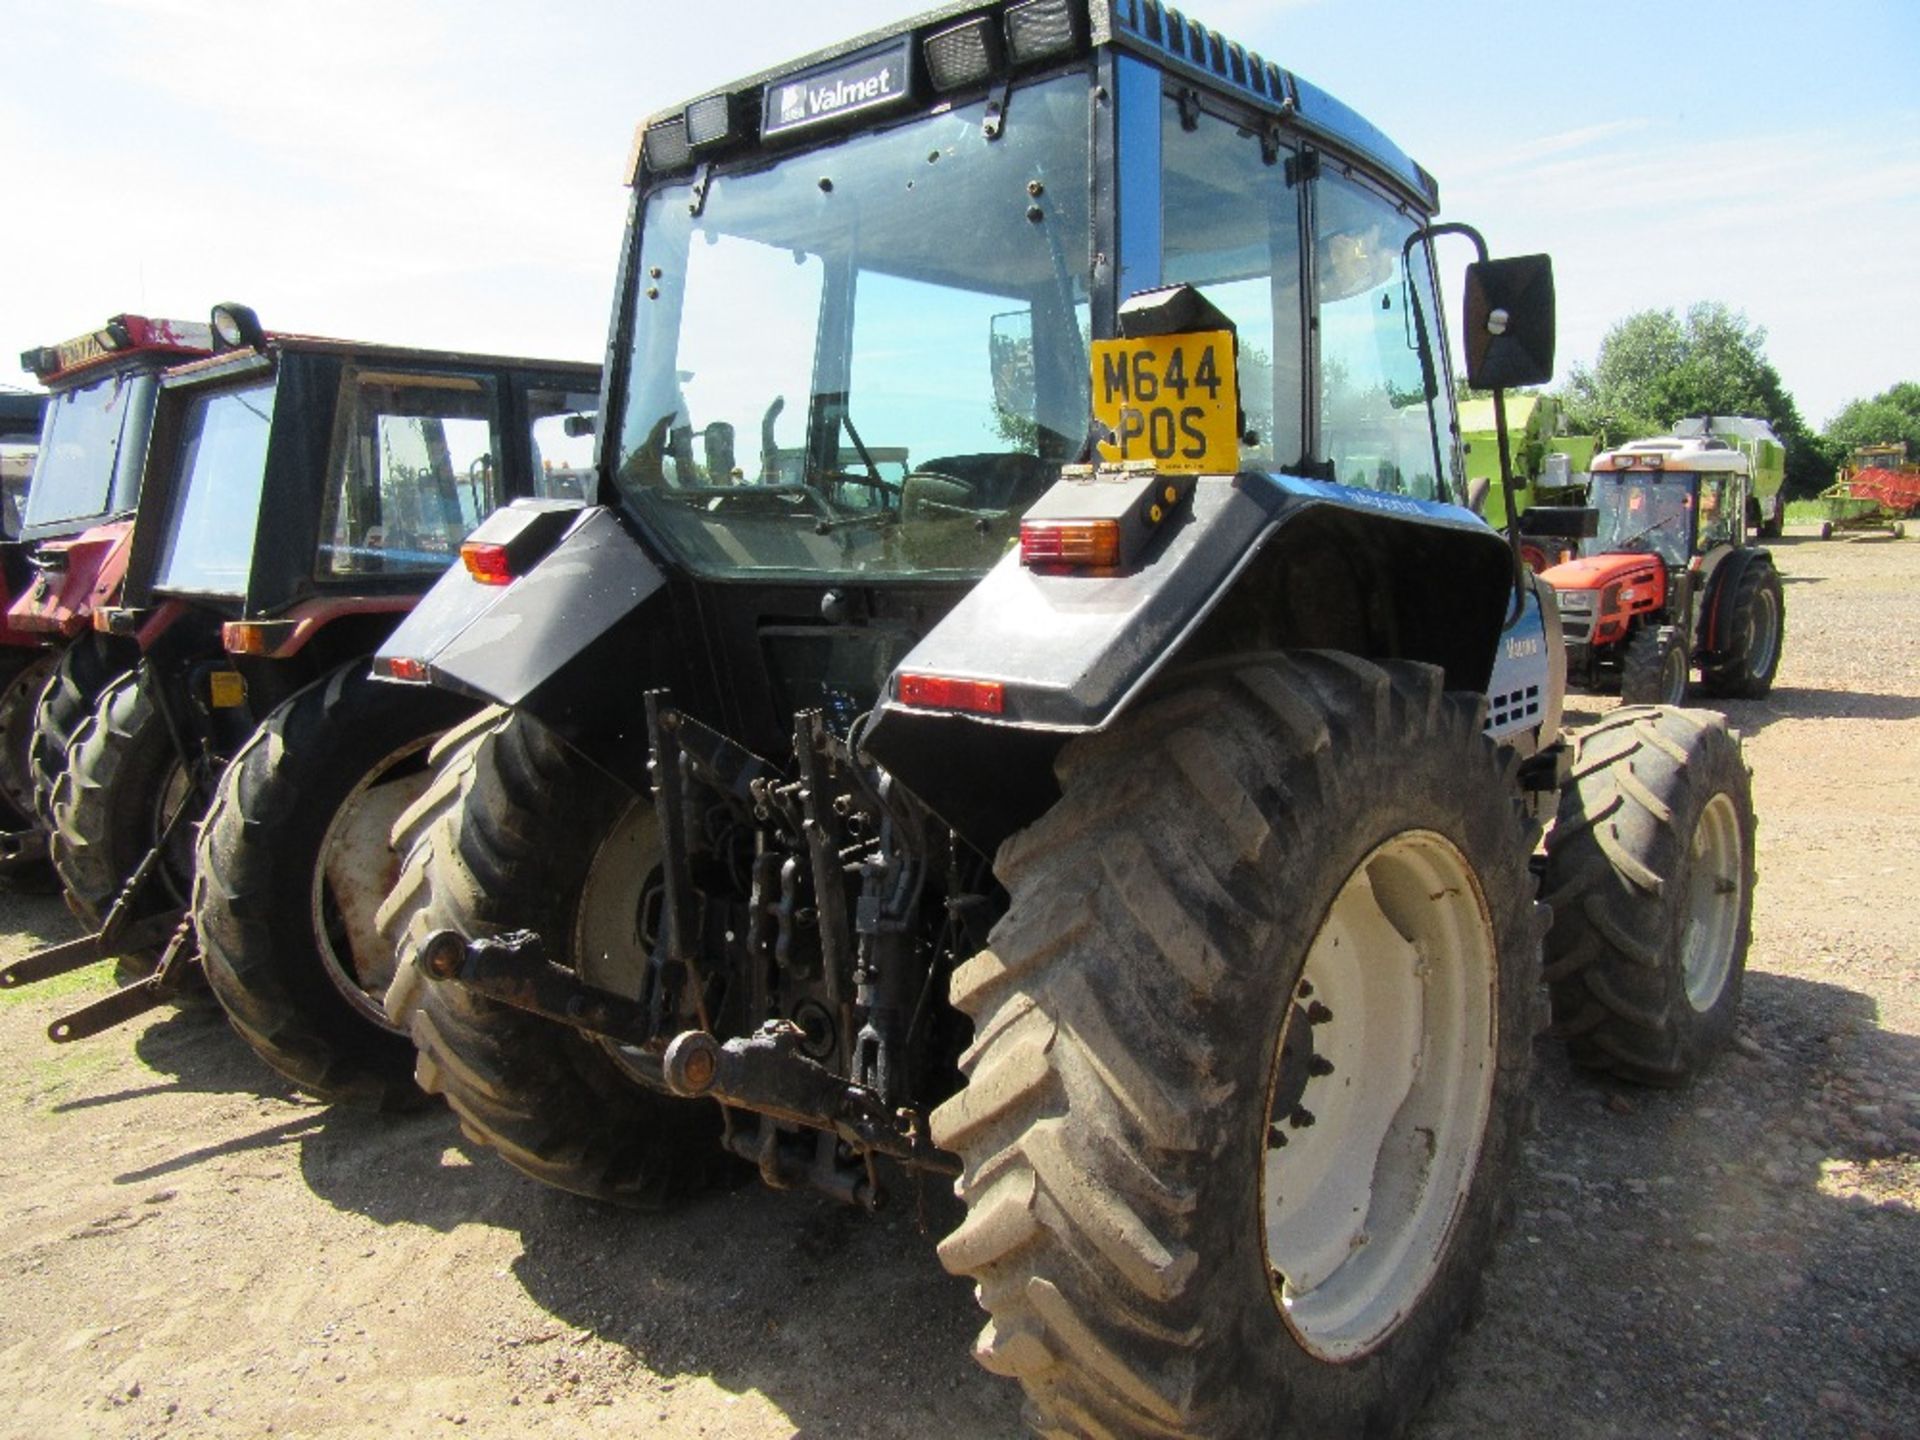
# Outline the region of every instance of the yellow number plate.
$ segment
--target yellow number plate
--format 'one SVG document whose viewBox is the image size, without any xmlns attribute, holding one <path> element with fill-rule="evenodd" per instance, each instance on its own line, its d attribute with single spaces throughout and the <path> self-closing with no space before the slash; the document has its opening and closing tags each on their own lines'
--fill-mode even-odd
<svg viewBox="0 0 1920 1440">
<path fill-rule="evenodd" d="M 1110 436 L 1097 445 L 1101 459 L 1111 462 L 1151 459 L 1161 471 L 1191 473 L 1233 473 L 1239 469 L 1238 389 L 1232 332 L 1217 331 L 1127 340 L 1095 341 L 1091 348 L 1093 416 Z"/>
<path fill-rule="evenodd" d="M 243 677 L 237 671 L 213 671 L 209 676 L 211 705 L 216 708 L 229 708 L 243 705 L 246 700 L 246 689 Z"/>
</svg>

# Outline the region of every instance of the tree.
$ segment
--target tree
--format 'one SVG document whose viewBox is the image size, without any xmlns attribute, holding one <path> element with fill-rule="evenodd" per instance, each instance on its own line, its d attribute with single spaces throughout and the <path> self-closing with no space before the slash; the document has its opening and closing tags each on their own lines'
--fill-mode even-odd
<svg viewBox="0 0 1920 1440">
<path fill-rule="evenodd" d="M 1801 419 L 1796 405 L 1764 351 L 1766 331 L 1721 302 L 1698 302 L 1681 319 L 1671 310 L 1641 311 L 1617 323 L 1603 339 L 1594 367 L 1574 366 L 1565 398 L 1574 431 L 1599 435 L 1605 445 L 1668 431 L 1681 418 L 1704 415 L 1743 415 L 1766 419 L 1787 448 L 1787 485 L 1798 493 L 1812 493 L 1831 479 L 1832 460 Z"/>
<path fill-rule="evenodd" d="M 1834 455 L 1842 458 L 1858 446 L 1906 442 L 1909 458 L 1920 459 L 1920 383 L 1904 382 L 1870 398 L 1855 399 L 1843 408 L 1826 428 L 1825 437 Z"/>
</svg>

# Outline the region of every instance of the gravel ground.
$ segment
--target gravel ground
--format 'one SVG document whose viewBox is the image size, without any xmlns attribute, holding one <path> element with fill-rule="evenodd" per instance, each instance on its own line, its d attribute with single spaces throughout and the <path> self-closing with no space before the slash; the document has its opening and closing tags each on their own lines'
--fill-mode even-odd
<svg viewBox="0 0 1920 1440">
<path fill-rule="evenodd" d="M 97 970 L 77 976 L 65 995 L 0 996 L 0 1194 L 0 1434 L 40 1437 L 621 1435 L 982 1437 L 1018 1434 L 1018 1396 L 967 1358 L 980 1317 L 965 1286 L 939 1271 L 930 1239 L 955 1223 L 954 1202 L 935 1189 L 871 1221 L 814 1198 L 743 1189 L 663 1219 L 612 1213 L 525 1182 L 464 1141 L 443 1111 L 392 1119 L 332 1111 L 293 1096 L 204 1008 L 165 1013 L 59 1050 L 39 1033 L 55 1014 L 110 982 Z M 1416 1434 L 1441 1437 L 1920 1436 L 1920 951 L 1907 930 L 1920 864 L 1920 543 L 1789 539 L 1775 549 L 1788 581 L 1786 660 L 1771 698 L 1727 707 L 1748 742 L 1761 821 L 1761 877 L 1742 1031 L 1735 1051 L 1686 1094 L 1637 1092 L 1571 1075 L 1550 1041 L 1541 1044 L 1540 1115 L 1480 1325 L 1462 1341 Z M 0 896 L 0 952 L 11 955 L 73 933 L 57 902 Z"/>
</svg>

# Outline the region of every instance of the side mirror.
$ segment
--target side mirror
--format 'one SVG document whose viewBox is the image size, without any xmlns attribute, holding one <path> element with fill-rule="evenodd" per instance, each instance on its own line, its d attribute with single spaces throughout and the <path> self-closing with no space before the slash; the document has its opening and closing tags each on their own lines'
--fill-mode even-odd
<svg viewBox="0 0 1920 1440">
<path fill-rule="evenodd" d="M 1474 262 L 1466 268 L 1463 340 L 1469 386 L 1490 391 L 1547 383 L 1553 376 L 1555 337 L 1555 297 L 1550 257 L 1544 254 Z"/>
</svg>

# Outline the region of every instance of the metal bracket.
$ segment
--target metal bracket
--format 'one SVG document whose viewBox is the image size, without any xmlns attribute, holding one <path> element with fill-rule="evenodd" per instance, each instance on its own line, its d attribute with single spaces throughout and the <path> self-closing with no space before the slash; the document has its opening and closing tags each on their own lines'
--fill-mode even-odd
<svg viewBox="0 0 1920 1440">
<path fill-rule="evenodd" d="M 1191 87 L 1182 87 L 1178 92 L 1176 98 L 1183 130 L 1191 133 L 1198 129 L 1201 112 L 1199 91 Z"/>
<path fill-rule="evenodd" d="M 420 948 L 420 963 L 435 979 L 453 982 L 486 997 L 573 1028 L 632 1044 L 644 1044 L 651 1034 L 646 1007 L 639 1002 L 585 985 L 569 971 L 547 960 L 543 938 L 535 932 L 524 930 L 467 941 L 455 931 L 443 930 L 429 936 Z"/>
<path fill-rule="evenodd" d="M 1320 154 L 1317 150 L 1305 149 L 1287 159 L 1285 174 L 1286 184 L 1290 189 L 1318 177 L 1320 173 Z"/>
<path fill-rule="evenodd" d="M 989 141 L 997 140 L 1003 136 L 1009 100 L 1009 85 L 1005 80 L 997 81 L 989 92 L 982 129 L 983 137 Z"/>
<path fill-rule="evenodd" d="M 711 177 L 711 168 L 709 164 L 701 163 L 696 170 L 690 186 L 689 214 L 696 218 L 700 217 L 703 213 Z"/>
<path fill-rule="evenodd" d="M 137 924 L 144 926 L 163 919 L 172 923 L 172 936 L 153 975 L 121 989 L 53 1022 L 46 1032 L 53 1043 L 67 1043 L 97 1034 L 149 1010 L 171 1002 L 181 988 L 186 971 L 198 958 L 192 918 L 178 911 Z"/>
<path fill-rule="evenodd" d="M 1261 151 L 1263 163 L 1270 167 L 1278 163 L 1283 147 L 1283 126 L 1279 118 L 1270 118 L 1262 128 L 1260 134 Z"/>
</svg>

